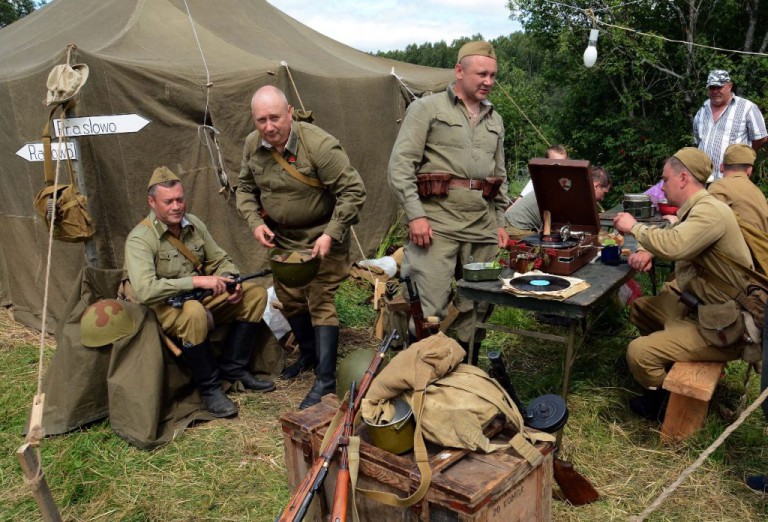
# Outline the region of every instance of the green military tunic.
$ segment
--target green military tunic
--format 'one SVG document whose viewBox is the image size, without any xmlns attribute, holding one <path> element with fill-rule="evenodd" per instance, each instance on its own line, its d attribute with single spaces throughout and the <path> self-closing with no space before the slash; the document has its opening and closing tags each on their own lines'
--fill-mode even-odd
<svg viewBox="0 0 768 522">
<path fill-rule="evenodd" d="M 236 195 L 237 208 L 252 230 L 265 223 L 258 211 L 262 208 L 274 223 L 269 226 L 275 234 L 274 243 L 280 248 L 288 250 L 311 249 L 323 232 L 334 239 L 329 254 L 323 258 L 318 274 L 310 284 L 303 288 L 287 288 L 275 279 L 275 290 L 286 317 L 292 317 L 309 312 L 314 326 L 338 326 L 338 318 L 334 303 L 334 294 L 347 275 L 350 267 L 348 228 L 357 222 L 366 194 L 362 179 L 335 138 L 318 127 L 304 122 L 294 122 L 283 156 L 299 173 L 321 182 L 326 188 L 316 188 L 294 178 L 272 157 L 270 146 L 261 140 L 257 132 L 251 133 L 246 139 Z"/>
<path fill-rule="evenodd" d="M 740 357 L 744 344 L 739 343 L 727 348 L 710 347 L 699 333 L 696 323 L 671 287 L 694 293 L 704 304 L 722 303 L 731 299 L 704 279 L 696 270 L 715 274 L 738 290 L 746 291 L 747 281 L 743 275 L 718 259 L 714 252 L 725 253 L 742 264 L 752 267 L 751 257 L 732 210 L 702 189 L 688 199 L 678 212 L 679 222 L 668 228 L 659 228 L 638 223 L 631 230 L 641 247 L 657 257 L 675 261 L 675 281 L 664 285 L 658 296 L 642 297 L 632 304 L 631 319 L 638 327 L 642 336 L 629 343 L 627 358 L 630 369 L 637 381 L 646 388 L 657 387 L 662 384 L 669 366 L 676 361 L 727 361 Z"/>
<path fill-rule="evenodd" d="M 746 223 L 763 232 L 768 234 L 768 203 L 764 194 L 750 179 L 746 173 L 734 173 L 716 181 L 708 187 L 708 192 L 716 198 L 725 203 Z"/>
</svg>

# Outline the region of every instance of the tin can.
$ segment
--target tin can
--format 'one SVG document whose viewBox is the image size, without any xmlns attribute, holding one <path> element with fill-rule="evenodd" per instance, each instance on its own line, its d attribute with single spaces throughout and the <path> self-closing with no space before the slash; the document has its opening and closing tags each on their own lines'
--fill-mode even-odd
<svg viewBox="0 0 768 522">
<path fill-rule="evenodd" d="M 624 211 L 629 213 L 636 219 L 645 219 L 653 217 L 653 209 L 650 196 L 646 194 L 625 194 L 623 202 Z"/>
</svg>

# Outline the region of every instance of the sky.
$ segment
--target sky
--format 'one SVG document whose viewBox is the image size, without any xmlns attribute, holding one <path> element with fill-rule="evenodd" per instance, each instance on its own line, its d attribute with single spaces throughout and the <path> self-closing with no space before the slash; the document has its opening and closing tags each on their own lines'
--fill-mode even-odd
<svg viewBox="0 0 768 522">
<path fill-rule="evenodd" d="M 510 11 L 506 6 L 506 0 L 267 0 L 270 4 L 320 33 L 365 52 L 403 50 L 408 44 L 444 41 L 448 44 L 459 37 L 469 37 L 478 33 L 489 40 L 521 30 L 520 24 L 509 20 Z"/>
</svg>

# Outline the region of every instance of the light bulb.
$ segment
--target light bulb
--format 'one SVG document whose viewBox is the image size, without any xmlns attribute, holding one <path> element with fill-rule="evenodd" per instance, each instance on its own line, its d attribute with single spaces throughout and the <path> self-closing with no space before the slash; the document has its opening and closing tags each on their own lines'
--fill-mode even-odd
<svg viewBox="0 0 768 522">
<path fill-rule="evenodd" d="M 590 68 L 594 66 L 596 62 L 597 56 L 597 52 L 596 45 L 598 37 L 599 31 L 596 29 L 591 29 L 588 44 L 588 46 L 584 52 L 583 59 L 585 67 Z"/>
</svg>

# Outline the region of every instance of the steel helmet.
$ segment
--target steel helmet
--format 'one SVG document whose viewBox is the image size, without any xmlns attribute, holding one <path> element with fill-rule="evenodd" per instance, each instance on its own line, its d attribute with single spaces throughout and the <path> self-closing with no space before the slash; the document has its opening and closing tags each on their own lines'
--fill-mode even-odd
<svg viewBox="0 0 768 522">
<path fill-rule="evenodd" d="M 108 345 L 132 333 L 135 328 L 134 320 L 125 308 L 121 301 L 114 299 L 102 299 L 87 307 L 80 320 L 81 342 L 83 346 L 95 348 Z"/>
<path fill-rule="evenodd" d="M 349 390 L 353 380 L 359 385 L 365 373 L 368 369 L 374 357 L 378 356 L 378 351 L 371 348 L 362 348 L 350 352 L 340 361 L 337 376 L 337 394 L 341 400 Z M 385 367 L 388 361 L 384 359 L 379 368 L 379 372 Z"/>
<path fill-rule="evenodd" d="M 321 261 L 321 257 L 312 257 L 310 250 L 289 251 L 278 249 L 273 249 L 270 254 L 270 266 L 274 277 L 281 283 L 287 287 L 295 288 L 304 286 L 311 282 L 313 278 L 317 275 Z"/>
<path fill-rule="evenodd" d="M 393 419 L 389 422 L 384 424 L 372 424 L 364 416 L 363 419 L 366 424 L 367 430 L 373 444 L 379 448 L 394 454 L 402 454 L 412 450 L 415 427 L 415 422 L 412 410 L 410 406 L 402 397 L 398 397 L 395 402 L 395 411 Z"/>
</svg>

